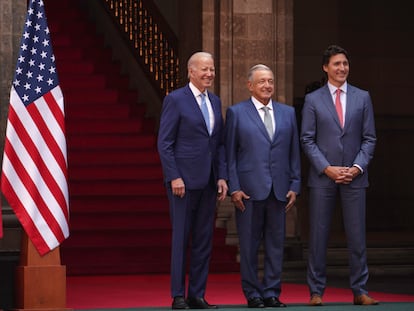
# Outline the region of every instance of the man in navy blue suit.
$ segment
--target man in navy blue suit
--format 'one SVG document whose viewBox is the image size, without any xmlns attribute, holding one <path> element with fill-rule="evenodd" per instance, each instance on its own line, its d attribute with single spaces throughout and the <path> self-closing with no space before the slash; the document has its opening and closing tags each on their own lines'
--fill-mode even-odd
<svg viewBox="0 0 414 311">
<path fill-rule="evenodd" d="M 303 150 L 310 162 L 310 167 L 308 179 L 309 193 L 309 206 L 310 222 L 308 267 L 307 278 L 311 297 L 309 305 L 322 305 L 322 298 L 326 284 L 326 253 L 331 220 L 338 196 L 342 206 L 343 219 L 349 253 L 350 277 L 350 284 L 354 297 L 354 305 L 376 305 L 378 301 L 368 296 L 366 286 L 368 275 L 365 234 L 366 190 L 368 186 L 368 165 L 373 156 L 376 142 L 376 138 L 373 109 L 369 93 L 347 83 L 347 79 L 349 72 L 349 59 L 347 51 L 340 47 L 334 45 L 327 48 L 322 57 L 322 67 L 327 75 L 328 80 L 327 84 L 313 92 L 306 95 L 302 112 L 301 139 Z"/>
<path fill-rule="evenodd" d="M 207 90 L 213 83 L 215 76 L 214 60 L 211 54 L 204 52 L 197 52 L 191 56 L 188 62 L 188 73 L 189 83 L 184 87 L 173 91 L 164 98 L 158 138 L 158 149 L 163 169 L 165 183 L 170 206 L 170 214 L 172 226 L 171 283 L 172 309 L 210 309 L 218 307 L 209 303 L 204 299 L 212 247 L 212 240 L 217 200 L 224 200 L 228 191 L 227 184 L 227 171 L 223 141 L 223 122 L 220 98 Z M 189 245 L 191 242 L 188 287 L 186 296 L 186 258 Z"/>
<path fill-rule="evenodd" d="M 285 214 L 295 203 L 296 197 L 300 190 L 300 156 L 298 132 L 294 108 L 272 100 L 275 82 L 273 72 L 267 66 L 260 64 L 252 67 L 249 72 L 247 85 L 252 97 L 228 108 L 226 114 L 225 139 L 228 170 L 228 181 L 231 200 L 236 208 L 236 218 L 239 240 L 242 289 L 247 300 L 248 307 L 253 308 L 276 307 L 286 307 L 279 299 L 281 288 L 281 280 L 285 231 Z M 264 266 L 264 275 L 261 281 L 258 276 L 258 251 L 263 240 L 265 249 Z"/>
</svg>

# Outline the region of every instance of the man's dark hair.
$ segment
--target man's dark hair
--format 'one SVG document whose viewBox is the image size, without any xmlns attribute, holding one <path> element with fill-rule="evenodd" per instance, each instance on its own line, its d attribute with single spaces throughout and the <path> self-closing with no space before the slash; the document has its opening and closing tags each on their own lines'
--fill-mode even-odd
<svg viewBox="0 0 414 311">
<path fill-rule="evenodd" d="M 340 54 L 344 54 L 348 61 L 349 63 L 349 56 L 347 51 L 341 47 L 337 45 L 330 45 L 328 47 L 323 54 L 322 59 L 322 65 L 328 65 L 330 58 L 335 55 Z"/>
</svg>

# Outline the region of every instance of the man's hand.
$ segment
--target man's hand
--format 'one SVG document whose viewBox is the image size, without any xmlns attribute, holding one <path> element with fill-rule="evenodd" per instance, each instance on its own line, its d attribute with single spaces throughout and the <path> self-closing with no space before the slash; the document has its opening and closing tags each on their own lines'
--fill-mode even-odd
<svg viewBox="0 0 414 311">
<path fill-rule="evenodd" d="M 178 178 L 171 181 L 171 186 L 173 195 L 183 198 L 185 194 L 185 185 L 183 180 L 181 179 L 183 178 Z"/>
<path fill-rule="evenodd" d="M 327 176 L 338 184 L 346 184 L 350 183 L 351 180 L 352 182 L 352 177 L 349 173 L 348 171 L 349 167 L 333 166 L 328 166 L 324 171 L 324 172 Z"/>
<path fill-rule="evenodd" d="M 226 180 L 222 179 L 219 179 L 217 183 L 218 200 L 221 201 L 223 201 L 226 197 L 228 190 L 228 188 Z"/>
<path fill-rule="evenodd" d="M 295 204 L 296 200 L 296 196 L 297 196 L 295 192 L 290 190 L 287 194 L 286 197 L 288 199 L 288 203 L 285 208 L 285 210 L 286 212 L 290 210 Z"/>
<path fill-rule="evenodd" d="M 354 178 L 356 178 L 360 173 L 360 171 L 356 166 L 350 167 L 332 166 L 328 166 L 324 171 L 324 173 L 338 184 L 348 184 L 352 182 Z"/>
<path fill-rule="evenodd" d="M 250 199 L 250 196 L 246 195 L 243 191 L 239 190 L 240 191 L 236 191 L 231 194 L 231 201 L 234 205 L 237 208 L 243 212 L 245 210 L 245 206 L 243 200 L 247 200 Z"/>
</svg>

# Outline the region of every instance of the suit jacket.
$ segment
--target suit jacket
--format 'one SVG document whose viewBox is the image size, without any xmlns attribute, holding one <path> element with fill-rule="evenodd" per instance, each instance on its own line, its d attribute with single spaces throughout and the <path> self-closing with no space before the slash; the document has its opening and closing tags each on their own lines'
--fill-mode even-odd
<svg viewBox="0 0 414 311">
<path fill-rule="evenodd" d="M 289 190 L 299 193 L 300 189 L 300 162 L 299 139 L 294 108 L 273 101 L 273 109 L 276 129 L 273 140 L 270 139 L 263 122 L 252 101 L 250 99 L 229 107 L 226 113 L 226 124 L 225 137 L 228 168 L 228 177 L 229 193 L 239 190 L 243 191 L 254 200 L 263 200 L 267 198 L 273 186 L 275 197 L 281 201 L 286 201 L 286 195 Z"/>
<path fill-rule="evenodd" d="M 352 181 L 350 187 L 368 187 L 368 176 L 367 167 L 373 156 L 376 142 L 376 138 L 373 109 L 370 96 L 368 92 L 348 84 L 345 123 L 343 129 L 340 125 L 339 120 L 327 85 L 305 96 L 305 103 L 302 111 L 301 142 L 304 152 L 310 160 L 311 166 L 309 171 L 308 186 L 313 187 L 335 187 L 335 183 L 322 172 L 328 165 L 339 166 L 351 166 L 357 163 L 365 172 Z"/>
<path fill-rule="evenodd" d="M 215 180 L 220 179 L 227 179 L 227 175 L 223 142 L 223 120 L 221 110 L 221 100 L 215 95 L 209 92 L 207 93 L 212 106 L 215 121 L 211 136 L 209 134 L 203 116 L 196 99 L 188 85 L 184 87 L 173 91 L 164 98 L 157 144 L 163 169 L 164 177 L 164 181 L 167 183 L 174 179 L 181 177 L 184 181 L 187 189 L 203 189 L 208 183 L 212 169 Z"/>
</svg>

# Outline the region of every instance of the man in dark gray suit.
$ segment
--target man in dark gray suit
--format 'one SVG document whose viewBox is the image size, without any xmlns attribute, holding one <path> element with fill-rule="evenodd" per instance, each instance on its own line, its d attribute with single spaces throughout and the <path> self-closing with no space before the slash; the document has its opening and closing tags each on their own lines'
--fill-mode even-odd
<svg viewBox="0 0 414 311">
<path fill-rule="evenodd" d="M 301 140 L 303 150 L 311 164 L 308 177 L 310 224 L 308 269 L 307 278 L 311 296 L 310 305 L 322 305 L 322 298 L 326 284 L 326 252 L 331 221 L 337 197 L 340 198 L 349 254 L 350 276 L 350 286 L 354 296 L 354 305 L 369 305 L 378 304 L 378 301 L 368 296 L 366 285 L 368 278 L 368 272 L 366 252 L 365 216 L 366 212 L 366 189 L 368 185 L 368 165 L 373 156 L 376 142 L 376 138 L 373 109 L 369 93 L 346 83 L 349 72 L 349 60 L 348 53 L 342 48 L 338 46 L 329 46 L 323 56 L 323 69 L 327 75 L 328 81 L 326 85 L 311 93 L 306 95 L 304 107 L 302 111 Z"/>
</svg>

